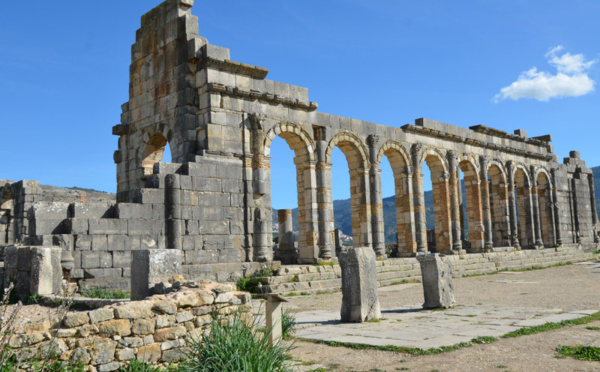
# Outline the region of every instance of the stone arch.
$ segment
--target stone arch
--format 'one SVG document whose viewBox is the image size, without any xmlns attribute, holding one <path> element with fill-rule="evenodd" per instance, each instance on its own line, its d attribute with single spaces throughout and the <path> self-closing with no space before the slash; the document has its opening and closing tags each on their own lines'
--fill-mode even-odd
<svg viewBox="0 0 600 372">
<path fill-rule="evenodd" d="M 417 251 L 417 246 L 416 242 L 413 200 L 412 173 L 410 158 L 407 151 L 400 143 L 393 141 L 386 141 L 380 148 L 378 152 L 377 160 L 380 164 L 384 155 L 388 158 L 393 172 L 395 188 L 396 221 L 397 229 L 397 235 L 398 253 L 402 256 L 407 256 L 413 254 Z"/>
<path fill-rule="evenodd" d="M 331 167 L 331 157 L 334 147 L 338 147 L 344 154 L 348 163 L 350 176 L 350 183 L 352 226 L 352 233 L 354 246 L 371 246 L 371 216 L 369 174 L 369 161 L 368 153 L 364 144 L 355 134 L 348 132 L 338 132 L 330 141 L 325 152 L 326 163 L 326 167 Z M 333 209 L 330 214 L 333 216 Z"/>
<path fill-rule="evenodd" d="M 542 241 L 545 246 L 550 246 L 554 245 L 556 241 L 555 237 L 554 220 L 554 205 L 552 191 L 552 184 L 550 175 L 548 171 L 542 168 L 541 168 L 536 171 L 535 176 L 537 190 L 539 211 L 538 211 L 540 226 L 541 237 Z"/>
<path fill-rule="evenodd" d="M 429 231 L 427 235 L 427 239 L 435 239 L 435 249 L 432 243 L 428 245 L 431 249 L 438 252 L 449 252 L 452 247 L 451 215 L 450 198 L 450 186 L 449 184 L 450 176 L 445 158 L 439 149 L 427 148 L 422 153 L 419 167 L 423 167 L 423 163 L 427 164 L 431 174 L 435 228 L 434 235 Z M 422 182 L 422 179 L 418 181 Z"/>
<path fill-rule="evenodd" d="M 153 169 L 154 165 L 162 160 L 165 149 L 167 145 L 173 138 L 173 134 L 170 128 L 165 123 L 159 123 L 153 126 L 145 128 L 142 138 L 144 144 L 141 148 L 140 161 L 143 172 L 142 177 L 142 185 L 143 185 L 148 175 L 153 174 Z M 173 158 L 176 156 L 173 153 Z"/>
<path fill-rule="evenodd" d="M 513 175 L 515 187 L 515 190 L 509 190 L 512 192 L 516 192 L 516 201 L 518 224 L 518 233 L 520 245 L 523 247 L 531 247 L 535 245 L 535 227 L 533 206 L 532 193 L 532 184 L 530 175 L 526 167 L 520 164 L 514 166 Z"/>
<path fill-rule="evenodd" d="M 265 136 L 264 143 L 264 153 L 265 159 L 270 159 L 272 141 L 278 136 L 285 140 L 288 145 L 295 155 L 294 160 L 296 168 L 297 198 L 298 207 L 299 239 L 300 257 L 313 257 L 318 249 L 318 217 L 316 197 L 317 190 L 316 171 L 316 162 L 314 150 L 315 146 L 309 135 L 298 125 L 291 123 L 278 123 L 271 128 Z M 286 263 L 293 263 L 285 257 L 276 256 Z M 269 174 L 269 178 L 272 183 L 272 177 L 269 166 L 266 167 Z"/>
<path fill-rule="evenodd" d="M 461 222 L 467 220 L 468 235 L 467 233 L 469 243 L 466 245 L 470 252 L 479 252 L 483 251 L 485 242 L 483 216 L 483 205 L 482 205 L 479 168 L 474 158 L 464 153 L 459 159 L 458 166 L 464 175 L 465 197 L 464 203 L 466 204 L 466 218 L 461 218 Z M 461 213 L 465 210 L 461 207 Z"/>
<path fill-rule="evenodd" d="M 489 200 L 492 229 L 492 239 L 494 247 L 500 247 L 511 245 L 510 236 L 509 212 L 508 195 L 507 174 L 505 168 L 501 162 L 492 159 L 488 164 L 488 176 Z"/>
</svg>

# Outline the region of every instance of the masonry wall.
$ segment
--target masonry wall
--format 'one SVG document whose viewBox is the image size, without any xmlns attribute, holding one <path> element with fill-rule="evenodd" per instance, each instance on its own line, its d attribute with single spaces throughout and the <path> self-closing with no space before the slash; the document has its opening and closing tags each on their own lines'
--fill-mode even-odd
<svg viewBox="0 0 600 372">
<path fill-rule="evenodd" d="M 200 284 L 200 288 L 186 288 L 182 291 L 164 295 L 155 295 L 142 301 L 105 306 L 99 309 L 87 311 L 72 311 L 67 314 L 61 326 L 54 328 L 49 319 L 28 323 L 7 341 L 9 345 L 24 363 L 37 357 L 43 359 L 51 346 L 61 360 L 79 361 L 96 367 L 101 371 L 114 371 L 125 365 L 132 359 L 148 363 L 166 363 L 177 362 L 182 358 L 188 336 L 198 341 L 204 332 L 210 331 L 211 320 L 215 317 L 219 319 L 229 319 L 235 316 L 252 323 L 250 296 L 247 292 L 235 292 L 235 284 L 221 283 Z"/>
</svg>

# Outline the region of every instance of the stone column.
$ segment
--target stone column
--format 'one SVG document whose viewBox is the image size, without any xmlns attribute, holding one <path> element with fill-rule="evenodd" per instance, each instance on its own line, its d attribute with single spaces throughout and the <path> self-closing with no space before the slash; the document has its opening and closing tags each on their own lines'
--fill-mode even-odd
<svg viewBox="0 0 600 372">
<path fill-rule="evenodd" d="M 180 176 L 177 174 L 168 174 L 165 178 L 165 225 L 167 242 L 167 248 L 181 250 L 182 248 L 181 214 L 180 187 Z"/>
<path fill-rule="evenodd" d="M 341 239 L 341 232 L 339 229 L 335 229 L 334 231 L 335 241 L 335 251 L 336 257 L 339 257 L 340 254 L 343 249 Z"/>
<path fill-rule="evenodd" d="M 532 166 L 530 169 L 532 189 L 531 191 L 533 210 L 534 229 L 535 235 L 535 244 L 539 249 L 544 247 L 541 230 L 540 215 L 540 210 L 538 188 L 537 180 L 535 177 L 535 168 Z"/>
<path fill-rule="evenodd" d="M 488 164 L 488 159 L 484 156 L 480 156 L 480 166 L 482 202 L 483 221 L 485 232 L 485 249 L 492 249 L 494 245 L 493 244 L 493 237 L 491 216 L 490 199 L 490 194 L 488 178 L 488 172 L 487 168 Z"/>
<path fill-rule="evenodd" d="M 579 213 L 578 199 L 577 190 L 577 175 L 571 179 L 573 202 L 573 211 L 575 223 L 576 241 L 578 244 L 582 243 L 583 238 L 581 232 L 580 228 Z"/>
<path fill-rule="evenodd" d="M 459 204 L 459 189 L 458 185 L 459 181 L 458 168 L 458 160 L 455 151 L 449 151 L 447 156 L 449 163 L 449 168 L 450 204 L 451 212 L 452 244 L 452 250 L 456 253 L 462 252 L 461 228 Z"/>
<path fill-rule="evenodd" d="M 421 144 L 414 144 L 412 147 L 413 175 L 414 205 L 415 222 L 417 246 L 417 252 L 427 252 L 427 246 L 425 212 L 425 206 L 422 174 L 422 170 L 419 158 L 422 146 Z"/>
<path fill-rule="evenodd" d="M 560 215 L 560 211 L 558 199 L 557 185 L 556 176 L 556 170 L 551 168 L 551 174 L 552 178 L 551 182 L 554 213 L 554 226 L 555 240 L 557 245 L 562 245 L 562 235 L 560 222 L 561 218 Z"/>
<path fill-rule="evenodd" d="M 296 263 L 298 254 L 295 248 L 295 242 L 293 228 L 292 209 L 280 209 L 278 212 L 279 240 L 277 255 L 278 259 L 284 264 L 292 264 Z"/>
<path fill-rule="evenodd" d="M 378 286 L 376 271 L 376 257 L 374 251 L 368 247 L 360 247 L 356 248 L 351 248 L 341 253 L 339 258 L 342 275 L 342 295 L 341 320 L 343 323 L 354 322 L 363 322 L 373 319 L 377 319 L 381 318 L 381 313 L 377 290 Z"/>
<path fill-rule="evenodd" d="M 520 247 L 518 232 L 518 222 L 516 204 L 515 188 L 514 173 L 514 161 L 508 161 L 507 164 L 508 179 L 508 183 L 509 191 L 508 189 L 509 205 L 510 226 L 511 230 L 511 238 L 512 246 L 519 251 Z"/>
<path fill-rule="evenodd" d="M 334 226 L 333 203 L 332 188 L 331 165 L 327 163 L 326 156 L 327 143 L 325 140 L 325 128 L 319 128 L 315 133 L 317 162 L 316 167 L 317 191 L 318 217 L 319 241 L 319 252 L 313 257 L 300 257 L 302 263 L 316 263 L 317 258 L 329 259 L 333 257 L 333 253 L 335 249 L 334 242 Z M 315 262 L 308 262 L 311 260 Z"/>
<path fill-rule="evenodd" d="M 268 160 L 265 155 L 264 148 L 265 133 L 263 127 L 263 119 L 255 115 L 250 115 L 252 131 L 251 139 L 253 156 L 252 161 L 252 174 L 253 204 L 254 208 L 253 215 L 253 254 L 252 261 L 259 262 L 271 261 L 273 256 L 272 249 L 272 231 L 268 231 L 271 224 L 267 219 L 272 219 L 272 214 L 271 207 L 265 198 L 269 193 L 269 183 Z"/>
<path fill-rule="evenodd" d="M 598 235 L 597 227 L 598 223 L 598 216 L 596 206 L 595 189 L 594 187 L 593 174 L 588 175 L 590 195 L 590 200 L 592 219 L 592 226 L 594 238 L 594 242 L 596 243 L 600 242 L 600 238 Z"/>
<path fill-rule="evenodd" d="M 379 168 L 379 163 L 377 157 L 377 144 L 379 140 L 379 137 L 375 135 L 368 135 L 367 142 L 369 146 L 370 162 L 369 178 L 371 195 L 370 199 L 371 209 L 371 217 L 373 248 L 378 258 L 385 258 L 385 246 L 384 225 L 382 203 L 381 171 Z"/>
</svg>

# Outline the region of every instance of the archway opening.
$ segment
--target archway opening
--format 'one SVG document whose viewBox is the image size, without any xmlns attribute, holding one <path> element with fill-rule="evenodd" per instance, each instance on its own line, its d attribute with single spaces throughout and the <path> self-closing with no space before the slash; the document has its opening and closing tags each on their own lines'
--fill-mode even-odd
<svg viewBox="0 0 600 372">
<path fill-rule="evenodd" d="M 337 236 L 338 240 L 333 239 L 337 253 L 342 247 L 352 247 L 354 243 L 353 230 L 353 214 L 351 196 L 351 176 L 347 160 L 345 155 L 340 148 L 334 147 L 331 154 L 331 167 L 332 189 L 333 213 L 334 228 L 340 232 Z"/>
<path fill-rule="evenodd" d="M 298 214 L 298 178 L 296 166 L 294 163 L 295 154 L 286 141 L 277 135 L 272 141 L 270 147 L 270 169 L 277 172 L 271 171 L 271 198 L 273 229 L 273 236 L 274 244 L 278 244 L 285 238 L 280 234 L 278 222 L 278 211 L 287 209 L 292 210 L 293 241 L 297 242 L 299 233 Z"/>
<path fill-rule="evenodd" d="M 459 172 L 461 175 L 459 184 L 460 190 L 460 208 L 461 218 L 460 216 L 463 248 L 471 252 L 481 252 L 484 247 L 484 232 L 482 206 L 480 183 L 478 174 L 475 166 L 472 162 L 465 160 L 459 161 Z"/>
<path fill-rule="evenodd" d="M 431 214 L 426 213 L 427 238 L 428 250 L 435 252 L 446 252 L 451 250 L 452 245 L 449 184 L 449 174 L 440 155 L 436 153 L 431 152 L 425 155 L 425 162 L 430 173 L 431 185 L 432 190 L 431 195 L 433 210 L 434 230 L 429 229 L 431 225 L 430 218 Z M 427 196 L 427 192 L 425 192 L 425 202 L 426 212 L 428 207 Z M 426 173 L 424 171 L 424 179 Z"/>
<path fill-rule="evenodd" d="M 508 194 L 505 173 L 495 164 L 491 164 L 488 169 L 488 181 L 490 214 L 492 227 L 492 239 L 494 247 L 510 246 L 508 218 Z"/>
<path fill-rule="evenodd" d="M 408 156 L 402 153 L 400 149 L 390 145 L 381 156 L 380 166 L 382 170 L 383 195 L 392 195 L 383 199 L 383 207 L 386 245 L 389 244 L 396 247 L 392 252 L 392 256 L 408 256 L 415 253 L 417 248 L 416 243 L 414 227 L 414 215 L 412 206 L 413 202 L 412 179 L 412 174 L 409 174 L 408 160 Z M 384 182 L 384 176 L 387 174 L 393 175 L 393 182 Z"/>
<path fill-rule="evenodd" d="M 168 146 L 168 141 L 162 134 L 158 133 L 150 138 L 147 143 L 142 155 L 142 169 L 143 167 L 142 185 L 144 184 L 148 176 L 153 174 L 154 163 L 155 164 L 162 161 L 166 150 Z M 169 147 L 167 151 L 169 155 L 169 161 L 171 152 Z"/>
<path fill-rule="evenodd" d="M 531 247 L 535 244 L 534 233 L 534 225 L 532 204 L 531 197 L 531 186 L 529 178 L 522 168 L 518 167 L 514 173 L 517 217 L 518 234 L 521 247 Z"/>
</svg>

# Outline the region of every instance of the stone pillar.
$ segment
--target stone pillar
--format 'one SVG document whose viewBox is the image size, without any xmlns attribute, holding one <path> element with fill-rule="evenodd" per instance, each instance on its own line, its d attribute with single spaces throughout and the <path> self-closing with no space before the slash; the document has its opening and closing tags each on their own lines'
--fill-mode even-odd
<svg viewBox="0 0 600 372">
<path fill-rule="evenodd" d="M 596 243 L 600 242 L 600 238 L 598 235 L 597 227 L 598 223 L 598 217 L 596 205 L 595 190 L 594 185 L 593 174 L 588 175 L 590 195 L 590 200 L 592 219 L 592 225 L 594 238 L 594 242 Z"/>
<path fill-rule="evenodd" d="M 508 161 L 507 164 L 508 180 L 508 184 L 509 210 L 512 246 L 516 249 L 520 249 L 520 246 L 518 234 L 518 224 L 516 204 L 515 190 L 514 171 L 514 161 Z"/>
<path fill-rule="evenodd" d="M 415 144 L 412 146 L 413 176 L 414 202 L 415 225 L 417 246 L 417 252 L 427 252 L 427 245 L 425 213 L 425 206 L 422 173 L 422 165 L 419 158 L 422 146 L 419 144 Z"/>
<path fill-rule="evenodd" d="M 462 248 L 461 229 L 461 220 L 459 196 L 459 186 L 458 161 L 456 153 L 453 151 L 449 151 L 447 156 L 449 163 L 449 174 L 450 198 L 451 218 L 452 240 L 452 250 L 456 253 L 465 253 Z"/>
<path fill-rule="evenodd" d="M 557 186 L 556 175 L 556 170 L 551 168 L 551 174 L 552 178 L 551 180 L 552 194 L 554 213 L 554 227 L 555 241 L 557 245 L 562 245 L 562 234 L 560 220 L 561 220 L 560 215 L 560 210 L 558 200 Z"/>
<path fill-rule="evenodd" d="M 271 200 L 265 196 L 269 194 L 268 185 L 268 161 L 265 155 L 264 148 L 264 143 L 265 135 L 263 125 L 263 118 L 251 114 L 250 118 L 252 130 L 252 145 L 253 157 L 252 161 L 253 199 L 254 210 L 253 213 L 253 261 L 258 262 L 262 262 L 271 261 L 273 256 L 272 247 L 272 231 L 268 231 L 271 224 L 267 219 L 272 219 L 271 207 L 267 200 Z"/>
<path fill-rule="evenodd" d="M 279 241 L 277 255 L 278 259 L 284 264 L 292 264 L 296 263 L 298 255 L 295 246 L 295 242 L 293 228 L 292 209 L 280 209 L 278 211 Z"/>
<path fill-rule="evenodd" d="M 423 306 L 425 309 L 440 308 L 449 308 L 454 307 L 456 303 L 453 292 L 452 268 L 450 260 L 443 255 L 436 254 L 418 254 L 417 259 L 420 263 L 425 302 Z"/>
<path fill-rule="evenodd" d="M 155 284 L 161 282 L 167 282 L 172 275 L 182 275 L 183 250 L 167 249 L 145 249 L 141 250 L 132 251 L 131 280 L 131 301 L 142 300 L 151 295 Z"/>
<path fill-rule="evenodd" d="M 484 245 L 485 249 L 491 249 L 494 247 L 493 240 L 492 222 L 491 217 L 490 198 L 490 194 L 488 176 L 488 162 L 487 157 L 481 156 L 480 159 L 481 191 L 482 195 L 482 204 L 483 220 L 485 235 L 485 243 Z"/>
<path fill-rule="evenodd" d="M 177 174 L 168 174 L 165 178 L 165 225 L 167 242 L 167 248 L 181 250 L 182 248 L 181 216 L 180 185 L 180 176 Z"/>
<path fill-rule="evenodd" d="M 342 275 L 342 294 L 341 321 L 345 323 L 354 322 L 363 322 L 373 319 L 377 319 L 381 318 L 381 313 L 377 291 L 378 285 L 376 273 L 376 256 L 374 251 L 368 247 L 360 247 L 356 248 L 351 248 L 341 253 L 339 258 Z"/>
<path fill-rule="evenodd" d="M 379 163 L 377 157 L 377 144 L 379 140 L 379 136 L 371 135 L 366 139 L 369 146 L 370 162 L 371 166 L 369 172 L 369 178 L 371 195 L 370 199 L 371 209 L 371 216 L 373 248 L 378 258 L 385 258 L 385 243 L 382 194 L 381 177 L 381 171 L 379 167 Z"/>
<path fill-rule="evenodd" d="M 338 258 L 343 248 L 341 240 L 341 232 L 339 229 L 335 229 L 334 231 L 335 241 L 335 253 Z"/>
<path fill-rule="evenodd" d="M 582 234 L 580 228 L 579 214 L 579 210 L 577 190 L 577 177 L 575 177 L 570 180 L 571 181 L 572 189 L 573 211 L 575 225 L 576 241 L 579 244 L 581 244 L 583 239 Z"/>
<path fill-rule="evenodd" d="M 530 169 L 532 189 L 531 192 L 533 212 L 534 227 L 535 237 L 535 245 L 539 248 L 543 248 L 544 246 L 541 229 L 540 216 L 540 209 L 539 200 L 538 187 L 537 180 L 535 176 L 535 168 L 532 166 Z"/>
<path fill-rule="evenodd" d="M 267 298 L 265 311 L 266 317 L 266 324 L 268 332 L 269 344 L 272 346 L 276 345 L 280 343 L 282 338 L 282 302 L 288 302 L 287 299 L 277 294 L 267 294 L 263 296 Z"/>
<path fill-rule="evenodd" d="M 318 221 L 319 239 L 319 250 L 314 257 L 303 257 L 302 252 L 298 263 L 316 263 L 318 258 L 329 259 L 333 257 L 333 253 L 336 249 L 334 245 L 334 229 L 333 200 L 332 189 L 331 164 L 327 164 L 326 151 L 328 144 L 326 140 L 325 128 L 316 128 L 315 132 L 316 152 L 317 161 L 316 168 L 317 190 Z"/>
</svg>

